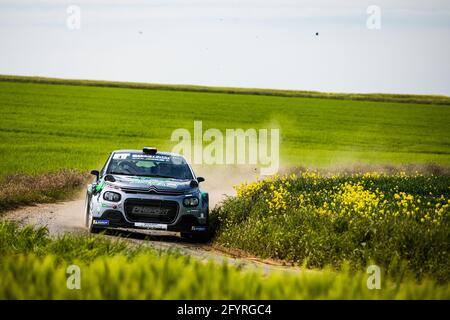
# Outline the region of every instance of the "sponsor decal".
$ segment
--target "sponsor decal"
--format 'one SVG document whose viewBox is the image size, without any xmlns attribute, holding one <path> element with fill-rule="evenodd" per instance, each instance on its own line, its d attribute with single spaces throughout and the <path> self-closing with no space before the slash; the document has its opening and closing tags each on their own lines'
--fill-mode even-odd
<svg viewBox="0 0 450 320">
<path fill-rule="evenodd" d="M 206 227 L 204 226 L 192 226 L 192 231 L 206 231 Z"/>
<path fill-rule="evenodd" d="M 118 181 L 129 181 L 133 183 L 147 185 L 150 187 L 153 186 L 160 187 L 177 188 L 178 184 L 174 182 L 157 180 L 157 179 L 150 177 L 131 177 L 133 178 L 121 179 Z"/>
<path fill-rule="evenodd" d="M 137 227 L 152 229 L 161 230 L 167 230 L 167 224 L 163 224 L 149 223 L 136 222 L 134 225 Z"/>
<path fill-rule="evenodd" d="M 94 219 L 93 222 L 94 225 L 109 225 L 109 220 L 102 220 Z"/>
<path fill-rule="evenodd" d="M 170 209 L 166 208 L 155 207 L 147 206 L 133 206 L 132 211 L 133 214 L 147 214 L 162 215 L 166 215 L 169 213 Z"/>
<path fill-rule="evenodd" d="M 166 162 L 170 162 L 170 156 L 161 155 L 157 155 L 139 154 L 132 154 L 131 157 L 133 159 L 149 159 L 157 161 Z"/>
<path fill-rule="evenodd" d="M 101 207 L 104 208 L 109 208 L 116 209 L 122 206 L 115 204 L 113 204 L 101 203 Z"/>
<path fill-rule="evenodd" d="M 114 153 L 113 159 L 127 159 L 130 155 L 130 153 L 116 153 L 115 155 Z"/>
<path fill-rule="evenodd" d="M 95 188 L 95 192 L 97 193 L 102 191 L 104 187 L 104 181 L 102 181 L 96 185 Z"/>
<path fill-rule="evenodd" d="M 164 186 L 172 188 L 176 188 L 177 186 L 177 184 L 172 182 L 166 182 Z"/>
</svg>

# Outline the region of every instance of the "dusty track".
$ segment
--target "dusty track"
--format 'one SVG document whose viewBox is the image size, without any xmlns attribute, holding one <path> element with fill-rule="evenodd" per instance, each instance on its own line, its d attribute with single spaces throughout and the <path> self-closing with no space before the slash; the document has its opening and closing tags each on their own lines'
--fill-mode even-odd
<svg viewBox="0 0 450 320">
<path fill-rule="evenodd" d="M 177 251 L 183 254 L 190 255 L 206 261 L 211 260 L 219 262 L 226 262 L 246 268 L 261 268 L 266 272 L 276 270 L 283 270 L 291 272 L 299 272 L 299 268 L 285 266 L 280 262 L 268 260 L 262 260 L 240 253 L 242 252 L 225 250 L 219 247 L 208 244 L 203 244 L 188 242 L 180 238 L 177 234 L 160 232 L 148 231 L 137 232 L 128 230 L 124 230 L 118 233 L 116 231 L 97 236 L 115 237 L 119 236 L 132 243 L 136 243 L 150 246 L 158 250 L 170 251 Z M 75 234 L 89 234 L 84 225 L 85 213 L 84 192 L 81 192 L 74 200 L 49 204 L 41 204 L 25 207 L 5 213 L 1 218 L 16 221 L 21 225 L 30 225 L 47 227 L 51 235 L 55 236 L 68 233 Z M 210 192 L 212 205 L 216 205 L 224 196 L 232 194 L 232 185 L 236 183 L 232 178 L 220 175 L 216 172 L 205 176 L 210 176 L 218 175 L 209 185 L 205 184 L 205 189 Z M 252 180 L 253 177 L 249 176 L 247 180 Z"/>
</svg>

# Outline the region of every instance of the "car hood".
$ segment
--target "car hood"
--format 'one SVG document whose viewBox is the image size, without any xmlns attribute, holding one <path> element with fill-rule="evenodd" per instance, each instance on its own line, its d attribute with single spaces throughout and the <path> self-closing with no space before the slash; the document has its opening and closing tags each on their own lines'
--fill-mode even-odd
<svg viewBox="0 0 450 320">
<path fill-rule="evenodd" d="M 153 189 L 157 191 L 162 191 L 183 192 L 194 191 L 195 188 L 191 188 L 191 180 L 179 180 L 167 178 L 151 177 L 129 176 L 113 175 L 115 182 L 107 182 L 121 188 L 139 189 L 146 190 Z"/>
</svg>

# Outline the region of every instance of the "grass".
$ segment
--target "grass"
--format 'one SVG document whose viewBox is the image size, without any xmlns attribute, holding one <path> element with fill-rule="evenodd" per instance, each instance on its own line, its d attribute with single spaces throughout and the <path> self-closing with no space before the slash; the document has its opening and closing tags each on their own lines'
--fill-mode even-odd
<svg viewBox="0 0 450 320">
<path fill-rule="evenodd" d="M 0 212 L 16 208 L 22 205 L 27 205 L 35 203 L 51 202 L 68 198 L 84 184 L 87 180 L 87 174 L 72 170 L 61 170 L 53 173 L 48 173 L 32 176 L 24 174 L 18 174 L 7 176 L 2 180 L 0 180 Z"/>
<path fill-rule="evenodd" d="M 69 261 L 78 260 L 85 263 L 89 263 L 100 257 L 109 257 L 119 255 L 130 258 L 140 253 L 145 253 L 150 250 L 141 246 L 130 246 L 126 242 L 119 239 L 112 240 L 102 237 L 93 237 L 64 235 L 54 239 L 50 237 L 47 229 L 43 227 L 35 228 L 31 226 L 19 227 L 16 223 L 9 221 L 0 221 L 0 256 L 3 257 L 9 256 L 14 257 L 21 255 L 32 255 L 38 257 L 44 257 L 48 255 L 52 255 L 60 261 Z"/>
<path fill-rule="evenodd" d="M 18 229 L 16 225 L 6 222 L 0 222 L 0 273 L 0 299 L 450 299 L 450 289 L 425 278 L 420 284 L 411 279 L 395 279 L 382 276 L 382 290 L 368 290 L 366 284 L 368 275 L 363 272 L 352 273 L 348 270 L 338 273 L 327 269 L 321 272 L 284 273 L 276 272 L 265 275 L 259 270 L 242 271 L 233 266 L 210 262 L 206 263 L 175 253 L 160 253 L 144 247 L 136 247 L 119 240 L 112 241 L 101 237 L 67 236 L 60 238 L 49 238 L 46 230 L 29 228 Z M 67 267 L 73 263 L 80 267 L 81 290 L 71 290 L 67 288 Z"/>
<path fill-rule="evenodd" d="M 156 90 L 182 91 L 191 92 L 219 93 L 236 94 L 262 95 L 267 96 L 295 97 L 332 99 L 345 100 L 359 100 L 368 101 L 391 102 L 413 103 L 436 104 L 450 105 L 450 97 L 439 95 L 390 94 L 375 93 L 371 94 L 339 93 L 332 93 L 312 91 L 288 90 L 248 88 L 226 87 L 217 87 L 193 85 L 158 84 L 152 83 L 121 82 L 94 80 L 83 80 L 37 77 L 6 75 L 0 75 L 0 81 L 8 82 L 36 83 L 62 85 L 69 85 L 122 88 Z"/>
<path fill-rule="evenodd" d="M 219 227 L 216 241 L 230 247 L 241 248 L 259 255 L 284 259 L 309 266 L 325 268 L 319 275 L 307 273 L 297 275 L 275 274 L 265 276 L 257 272 L 242 272 L 234 267 L 202 262 L 175 254 L 164 254 L 96 237 L 77 237 L 49 238 L 44 229 L 16 228 L 0 222 L 0 298 L 117 298 L 260 299 L 334 298 L 387 299 L 408 298 L 449 299 L 449 285 L 438 285 L 436 280 L 448 284 L 449 272 L 448 250 L 449 246 L 448 210 L 441 221 L 430 207 L 411 202 L 410 198 L 427 200 L 435 206 L 440 201 L 448 201 L 448 175 L 431 178 L 369 177 L 307 178 L 293 179 L 291 188 L 276 179 L 251 194 L 228 199 L 214 216 Z M 202 120 L 204 129 L 209 128 L 276 128 L 280 129 L 282 166 L 349 167 L 363 165 L 386 167 L 402 165 L 445 173 L 450 165 L 450 113 L 448 97 L 428 96 L 327 94 L 312 92 L 120 83 L 0 76 L 0 210 L 9 209 L 21 204 L 57 200 L 74 190 L 84 181 L 84 172 L 102 165 L 111 150 L 152 146 L 167 150 L 172 149 L 171 134 L 177 127 L 192 130 L 194 120 Z M 416 206 L 425 222 L 394 215 L 376 222 L 363 216 L 371 210 L 383 209 L 392 214 L 401 210 L 394 193 L 405 192 L 407 206 Z M 356 188 L 351 198 L 363 202 L 362 210 L 347 208 L 346 215 L 323 205 L 337 199 L 337 190 L 346 191 L 345 182 Z M 364 284 L 368 276 L 361 270 L 371 262 L 379 263 L 386 273 L 382 291 L 369 291 Z M 69 263 L 79 263 L 84 276 L 81 291 L 69 291 L 65 286 L 66 268 Z M 380 196 L 381 189 L 388 198 L 387 206 L 379 208 L 365 200 Z M 302 210 L 298 200 L 302 194 L 309 201 Z M 276 189 L 267 189 L 271 197 L 258 193 L 271 185 Z M 190 277 L 179 277 L 179 270 L 186 272 Z M 333 272 L 330 268 L 340 268 L 342 272 Z M 320 193 L 311 196 L 311 189 Z"/>
<path fill-rule="evenodd" d="M 450 165 L 450 126 L 450 109 L 447 105 L 364 101 L 317 98 L 310 98 L 164 90 L 157 86 L 152 90 L 110 87 L 104 82 L 100 88 L 96 82 L 91 86 L 67 85 L 75 82 L 58 80 L 58 85 L 40 83 L 38 79 L 4 78 L 0 83 L 0 109 L 2 116 L 0 128 L 0 178 L 14 173 L 27 173 L 34 174 L 58 171 L 62 168 L 87 170 L 101 166 L 111 150 L 122 148 L 140 148 L 146 145 L 152 145 L 162 149 L 170 150 L 174 144 L 170 139 L 172 131 L 177 128 L 186 128 L 193 131 L 193 120 L 203 120 L 203 128 L 245 128 L 278 127 L 281 131 L 281 151 L 282 166 L 296 165 L 319 166 L 362 163 L 375 164 L 434 163 L 444 165 Z M 23 82 L 30 80 L 38 83 Z"/>
<path fill-rule="evenodd" d="M 383 267 L 387 273 L 396 274 L 401 265 L 416 278 L 431 277 L 443 283 L 450 282 L 450 177 L 418 174 L 411 176 L 401 173 L 392 175 L 372 173 L 347 175 L 343 174 L 324 176 L 316 172 L 303 172 L 298 175 L 285 176 L 242 185 L 237 188 L 237 196 L 228 198 L 212 214 L 212 219 L 217 227 L 215 242 L 227 247 L 240 249 L 265 258 L 281 259 L 314 268 L 321 268 L 328 265 L 339 269 L 344 263 L 350 263 L 355 270 L 359 270 L 371 262 Z"/>
</svg>

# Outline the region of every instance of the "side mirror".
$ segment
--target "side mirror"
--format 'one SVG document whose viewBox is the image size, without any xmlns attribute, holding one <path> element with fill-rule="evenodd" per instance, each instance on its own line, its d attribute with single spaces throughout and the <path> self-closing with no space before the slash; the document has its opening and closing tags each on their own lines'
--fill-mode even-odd
<svg viewBox="0 0 450 320">
<path fill-rule="evenodd" d="M 197 177 L 198 184 L 199 183 L 206 181 L 205 180 L 205 178 L 203 177 Z"/>
<path fill-rule="evenodd" d="M 191 188 L 195 188 L 198 187 L 198 182 L 195 180 L 191 180 L 190 185 Z"/>
<path fill-rule="evenodd" d="M 90 172 L 91 174 L 96 176 L 96 181 L 100 180 L 99 179 L 99 174 L 100 174 L 98 170 L 93 170 Z"/>
</svg>

